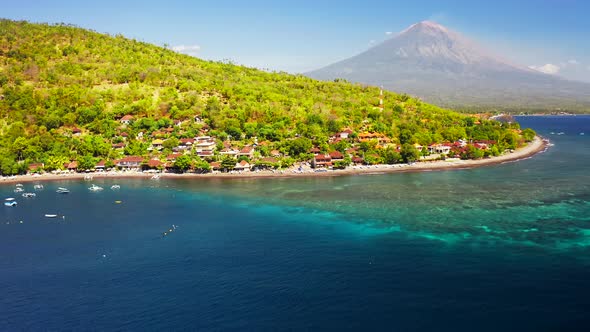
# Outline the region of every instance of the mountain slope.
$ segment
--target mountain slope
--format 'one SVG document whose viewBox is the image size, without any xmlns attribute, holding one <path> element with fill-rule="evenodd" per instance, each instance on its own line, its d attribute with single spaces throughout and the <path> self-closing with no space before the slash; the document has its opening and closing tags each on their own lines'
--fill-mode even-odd
<svg viewBox="0 0 590 332">
<path fill-rule="evenodd" d="M 473 107 L 503 107 L 529 109 L 555 109 L 590 110 L 590 84 L 569 81 L 534 71 L 525 67 L 516 65 L 490 54 L 459 34 L 436 23 L 425 21 L 413 25 L 396 36 L 356 56 L 309 73 L 310 77 L 327 80 L 338 78 L 375 85 L 382 85 L 388 89 L 412 94 L 439 105 L 464 108 Z"/>
<path fill-rule="evenodd" d="M 33 24 L 0 19 L 0 174 L 12 174 L 26 171 L 26 163 L 42 162 L 54 169 L 63 167 L 64 162 L 76 161 L 88 168 L 100 160 L 115 160 L 127 155 L 138 155 L 144 158 L 165 160 L 182 139 L 190 139 L 202 134 L 213 137 L 218 151 L 227 146 L 240 149 L 255 142 L 264 143 L 253 157 L 267 157 L 274 148 L 296 160 L 309 160 L 309 148 L 313 145 L 325 152 L 346 149 L 357 142 L 346 141 L 338 145 L 333 144 L 329 137 L 347 128 L 354 133 L 371 132 L 392 143 L 413 143 L 428 144 L 465 138 L 497 140 L 500 149 L 514 147 L 522 142 L 514 128 L 484 119 L 478 124 L 472 118 L 428 104 L 407 96 L 386 92 L 381 96 L 378 88 L 340 82 L 321 82 L 299 75 L 272 73 L 225 63 L 205 61 L 153 45 L 116 36 L 110 36 L 66 25 Z M 379 157 L 386 150 L 370 145 L 362 151 Z M 216 153 L 207 157 L 209 161 L 218 160 L 222 157 Z M 188 154 L 196 162 L 203 162 L 193 154 Z"/>
</svg>

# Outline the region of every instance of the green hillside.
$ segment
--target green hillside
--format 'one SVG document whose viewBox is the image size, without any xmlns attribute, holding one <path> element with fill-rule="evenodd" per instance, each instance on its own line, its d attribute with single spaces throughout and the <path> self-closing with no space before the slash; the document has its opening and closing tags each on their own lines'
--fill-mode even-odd
<svg viewBox="0 0 590 332">
<path fill-rule="evenodd" d="M 204 161 L 224 161 L 219 152 L 225 149 L 238 149 L 257 143 L 255 153 L 246 158 L 252 161 L 275 155 L 274 164 L 288 165 L 298 160 L 308 160 L 314 156 L 308 153 L 313 146 L 326 153 L 335 150 L 343 152 L 353 147 L 371 162 L 396 162 L 413 157 L 410 145 L 429 145 L 433 143 L 453 142 L 461 138 L 496 141 L 492 154 L 523 143 L 516 124 L 509 128 L 496 122 L 465 116 L 424 103 L 407 96 L 384 92 L 383 107 L 379 107 L 380 92 L 378 88 L 339 82 L 320 82 L 298 75 L 271 73 L 227 63 L 205 61 L 156 46 L 122 37 L 102 34 L 67 25 L 52 25 L 0 20 L 0 173 L 4 175 L 26 172 L 30 163 L 43 163 L 46 171 L 63 168 L 68 162 L 77 161 L 79 169 L 89 169 L 102 160 L 108 164 L 127 155 L 142 156 L 145 160 L 158 159 L 165 163 L 167 155 L 179 146 L 180 139 L 206 135 L 215 140 L 216 151 L 210 156 L 200 157 L 191 149 L 182 152 L 191 165 L 204 165 Z M 358 135 L 364 133 L 379 133 L 384 139 L 359 142 Z M 350 138 L 336 142 L 329 137 L 345 129 L 352 131 Z M 134 120 L 129 124 L 122 124 L 120 118 L 130 114 Z M 164 143 L 154 149 L 154 140 L 160 140 Z"/>
</svg>

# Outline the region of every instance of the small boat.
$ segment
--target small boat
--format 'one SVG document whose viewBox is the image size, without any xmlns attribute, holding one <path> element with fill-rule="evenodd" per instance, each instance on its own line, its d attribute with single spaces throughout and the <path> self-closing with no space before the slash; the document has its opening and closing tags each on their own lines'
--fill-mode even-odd
<svg viewBox="0 0 590 332">
<path fill-rule="evenodd" d="M 71 192 L 66 188 L 60 187 L 59 187 L 58 188 L 56 191 L 56 193 L 63 194 L 67 194 Z"/>
<path fill-rule="evenodd" d="M 34 193 L 24 193 L 23 192 L 22 197 L 27 198 L 36 197 L 36 194 Z"/>
<path fill-rule="evenodd" d="M 55 214 L 45 214 L 44 216 L 47 218 L 55 218 L 59 215 Z"/>
<path fill-rule="evenodd" d="M 4 204 L 6 206 L 13 207 L 17 205 L 17 203 L 14 198 L 6 198 Z"/>
<path fill-rule="evenodd" d="M 18 183 L 14 186 L 19 187 L 23 187 L 23 185 L 19 183 Z"/>
<path fill-rule="evenodd" d="M 160 179 L 160 175 L 158 174 L 154 174 L 151 178 L 152 180 L 156 180 Z"/>
<path fill-rule="evenodd" d="M 93 179 L 92 175 L 85 175 L 84 178 L 84 180 L 89 181 L 91 181 Z"/>
<path fill-rule="evenodd" d="M 35 190 L 40 190 L 44 189 L 44 186 L 41 184 L 36 184 L 34 187 Z"/>
<path fill-rule="evenodd" d="M 15 193 L 24 192 L 24 189 L 21 187 L 16 187 L 14 190 Z"/>
<path fill-rule="evenodd" d="M 92 184 L 92 186 L 88 188 L 91 191 L 101 191 L 104 189 L 102 188 L 103 187 L 97 186 L 94 184 Z"/>
<path fill-rule="evenodd" d="M 113 184 L 110 188 L 110 189 L 115 190 L 116 190 L 120 189 L 120 185 L 116 184 L 114 186 Z"/>
</svg>

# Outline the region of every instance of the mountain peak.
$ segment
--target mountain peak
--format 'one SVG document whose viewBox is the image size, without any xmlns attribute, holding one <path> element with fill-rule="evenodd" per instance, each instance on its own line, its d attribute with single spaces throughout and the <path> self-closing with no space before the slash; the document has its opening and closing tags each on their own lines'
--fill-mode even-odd
<svg viewBox="0 0 590 332">
<path fill-rule="evenodd" d="M 426 20 L 414 24 L 410 26 L 401 32 L 400 35 L 411 32 L 442 33 L 448 34 L 449 30 L 445 27 L 435 22 Z"/>
</svg>

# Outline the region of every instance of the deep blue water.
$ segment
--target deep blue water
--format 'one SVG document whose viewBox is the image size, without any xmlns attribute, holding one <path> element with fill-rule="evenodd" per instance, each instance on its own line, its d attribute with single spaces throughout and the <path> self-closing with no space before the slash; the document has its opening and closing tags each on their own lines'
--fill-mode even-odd
<svg viewBox="0 0 590 332">
<path fill-rule="evenodd" d="M 89 182 L 51 182 L 31 200 L 18 197 L 19 206 L 0 208 L 0 331 L 41 330 L 231 330 L 242 331 L 289 330 L 488 331 L 587 331 L 590 324 L 590 201 L 590 117 L 570 117 L 520 117 L 523 127 L 530 126 L 552 140 L 555 146 L 529 160 L 469 170 L 329 178 L 189 181 L 185 180 L 116 180 L 123 187 L 118 192 L 108 189 L 114 180 L 94 180 L 106 189 L 101 193 L 88 192 Z M 0 197 L 17 197 L 7 185 L 0 187 Z M 57 186 L 67 186 L 73 192 L 68 195 L 55 194 Z M 43 218 L 44 213 L 59 213 L 60 219 Z M 179 228 L 165 237 L 161 234 L 174 225 Z"/>
</svg>

